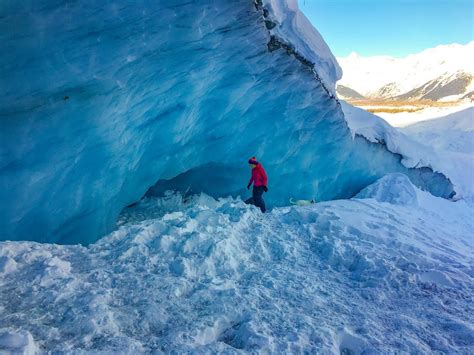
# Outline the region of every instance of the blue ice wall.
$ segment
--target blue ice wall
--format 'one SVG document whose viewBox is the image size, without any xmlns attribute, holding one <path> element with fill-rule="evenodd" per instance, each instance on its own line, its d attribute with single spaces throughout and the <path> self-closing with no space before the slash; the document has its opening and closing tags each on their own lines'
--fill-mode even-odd
<svg viewBox="0 0 474 355">
<path fill-rule="evenodd" d="M 248 178 L 247 157 L 255 155 L 263 162 L 269 175 L 268 204 L 285 205 L 289 197 L 327 199 L 351 196 L 383 174 L 395 171 L 408 173 L 415 181 L 420 172 L 405 170 L 397 156 L 360 138 L 352 140 L 337 101 L 330 97 L 308 68 L 286 49 L 268 50 L 269 37 L 262 14 L 251 0 L 153 1 L 11 1 L 0 4 L 0 124 L 0 218 L 1 239 L 30 240 L 66 243 L 89 243 L 113 229 L 118 215 L 123 207 L 137 200 L 159 179 L 171 179 L 188 171 L 183 187 L 191 182 L 223 195 L 242 193 Z M 437 194 L 448 195 L 451 187 L 442 179 L 433 189 Z M 416 182 L 425 187 L 426 177 Z M 226 177 L 209 184 L 223 173 Z"/>
</svg>

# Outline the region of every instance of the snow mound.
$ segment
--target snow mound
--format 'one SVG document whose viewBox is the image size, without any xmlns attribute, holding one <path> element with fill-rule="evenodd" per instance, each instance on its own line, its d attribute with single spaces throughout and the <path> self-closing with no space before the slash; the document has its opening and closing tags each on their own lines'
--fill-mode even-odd
<svg viewBox="0 0 474 355">
<path fill-rule="evenodd" d="M 0 242 L 0 256 L 14 260 L 16 267 L 0 277 L 0 325 L 30 331 L 37 344 L 45 351 L 74 352 L 271 352 L 275 353 L 302 352 L 377 352 L 472 352 L 474 346 L 473 327 L 474 253 L 472 239 L 472 209 L 462 201 L 454 203 L 417 190 L 419 205 L 382 203 L 374 199 L 339 200 L 302 207 L 277 208 L 265 215 L 238 199 L 226 198 L 217 201 L 204 195 L 190 199 L 169 195 L 162 200 L 152 198 L 129 209 L 122 215 L 120 229 L 88 247 L 20 242 Z M 381 181 L 398 181 L 403 179 L 396 177 Z"/>
<path fill-rule="evenodd" d="M 389 174 L 380 179 L 375 183 L 362 190 L 355 198 L 365 199 L 372 198 L 380 202 L 385 202 L 393 204 L 416 206 L 417 204 L 417 194 L 414 186 L 406 175 L 399 173 L 392 173 L 394 174 Z"/>
<path fill-rule="evenodd" d="M 435 119 L 431 119 L 416 123 L 400 129 L 400 130 L 419 142 L 423 142 L 432 146 L 441 151 L 448 151 L 458 153 L 462 153 L 474 155 L 474 107 L 468 107 Z"/>
</svg>

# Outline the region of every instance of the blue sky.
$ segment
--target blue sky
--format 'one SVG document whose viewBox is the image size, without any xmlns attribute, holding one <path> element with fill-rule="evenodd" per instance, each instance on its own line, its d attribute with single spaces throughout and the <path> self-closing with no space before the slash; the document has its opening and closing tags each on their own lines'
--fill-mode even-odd
<svg viewBox="0 0 474 355">
<path fill-rule="evenodd" d="M 474 39 L 473 17 L 474 9 L 474 0 L 346 0 L 298 0 L 300 8 L 322 35 L 336 56 L 348 56 L 353 50 L 362 56 L 381 55 L 390 55 L 396 57 L 400 57 L 442 44 L 458 43 L 465 44 Z"/>
</svg>

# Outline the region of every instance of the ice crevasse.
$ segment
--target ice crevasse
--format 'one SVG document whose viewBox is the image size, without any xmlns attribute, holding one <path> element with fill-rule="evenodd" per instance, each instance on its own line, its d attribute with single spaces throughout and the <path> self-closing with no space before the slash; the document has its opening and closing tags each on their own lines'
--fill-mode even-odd
<svg viewBox="0 0 474 355">
<path fill-rule="evenodd" d="M 289 196 L 322 200 L 351 197 L 387 172 L 404 172 L 417 185 L 445 198 L 452 194 L 452 185 L 444 176 L 427 169 L 406 168 L 401 162 L 401 157 L 389 152 L 383 144 L 371 143 L 359 136 L 352 138 L 334 91 L 335 82 L 342 75 L 339 66 L 322 38 L 298 9 L 296 1 L 206 0 L 195 2 L 175 0 L 149 2 L 119 0 L 111 2 L 43 0 L 38 2 L 6 0 L 0 7 L 0 40 L 2 52 L 0 59 L 0 218 L 1 239 L 87 244 L 114 229 L 118 215 L 124 207 L 140 199 L 151 186 L 155 192 L 169 188 L 207 193 L 213 196 L 244 195 L 248 172 L 245 164 L 248 157 L 254 155 L 264 163 L 271 180 L 266 202 L 274 206 L 286 205 Z"/>
</svg>

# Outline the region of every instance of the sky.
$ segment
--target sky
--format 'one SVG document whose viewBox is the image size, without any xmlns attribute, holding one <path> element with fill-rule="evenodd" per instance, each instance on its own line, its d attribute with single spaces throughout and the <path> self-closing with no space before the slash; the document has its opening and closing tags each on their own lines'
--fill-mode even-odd
<svg viewBox="0 0 474 355">
<path fill-rule="evenodd" d="M 298 0 L 299 7 L 321 34 L 336 57 L 344 57 L 355 51 L 361 56 L 388 55 L 395 57 L 403 57 L 438 45 L 455 43 L 466 44 L 474 39 L 473 19 L 474 15 L 474 0 Z"/>
</svg>

